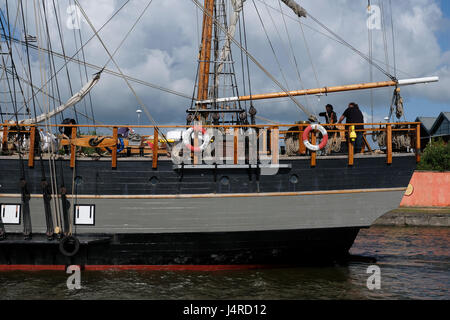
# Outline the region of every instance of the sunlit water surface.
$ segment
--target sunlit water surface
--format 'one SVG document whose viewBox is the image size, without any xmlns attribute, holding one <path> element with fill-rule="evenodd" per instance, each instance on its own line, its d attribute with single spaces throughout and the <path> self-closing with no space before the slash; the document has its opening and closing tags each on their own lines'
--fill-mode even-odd
<svg viewBox="0 0 450 320">
<path fill-rule="evenodd" d="M 16 272 L 18 271 L 0 272 L 1 299 L 239 299 L 450 299 L 450 254 L 449 250 L 450 228 L 423 228 L 373 227 L 369 229 L 361 230 L 351 250 L 351 254 L 375 258 L 381 271 L 381 289 L 369 290 L 366 285 L 368 276 L 367 269 L 373 263 L 359 262 L 350 262 L 346 265 L 341 265 L 326 267 L 305 267 L 209 272 L 185 271 L 81 271 L 81 290 L 68 290 L 66 282 L 69 275 L 62 271 Z"/>
</svg>

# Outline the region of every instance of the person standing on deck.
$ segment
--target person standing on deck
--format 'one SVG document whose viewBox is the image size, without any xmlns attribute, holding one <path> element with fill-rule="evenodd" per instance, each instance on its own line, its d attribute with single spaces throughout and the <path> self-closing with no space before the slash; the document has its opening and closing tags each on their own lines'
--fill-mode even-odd
<svg viewBox="0 0 450 320">
<path fill-rule="evenodd" d="M 338 123 L 342 123 L 343 119 L 346 118 L 346 123 L 364 123 L 364 117 L 362 113 L 359 108 L 358 104 L 357 104 L 353 102 L 349 103 L 348 107 L 340 118 Z M 363 136 L 363 132 L 359 131 L 356 131 L 357 137 L 355 143 L 355 153 L 359 153 L 361 150 Z M 360 130 L 364 128 L 364 126 L 362 125 L 356 125 L 354 130 Z"/>
<path fill-rule="evenodd" d="M 58 128 L 63 137 L 70 140 L 72 137 L 72 127 L 66 126 L 68 127 L 60 127 Z M 72 124 L 75 125 L 77 124 L 75 120 L 76 119 L 67 118 L 63 120 L 61 124 L 64 125 Z M 69 145 L 64 145 L 64 152 L 65 154 L 69 154 Z"/>
<path fill-rule="evenodd" d="M 328 124 L 332 124 L 337 122 L 337 116 L 335 112 L 333 111 L 333 107 L 331 104 L 327 104 L 326 107 L 326 112 L 323 112 L 319 113 L 319 116 L 327 118 L 326 119 L 326 123 Z"/>
<path fill-rule="evenodd" d="M 322 112 L 318 114 L 320 115 L 318 116 L 325 117 L 327 125 L 328 124 L 333 124 L 337 123 L 337 116 L 335 112 L 333 111 L 333 107 L 331 104 L 327 104 L 325 108 L 326 108 L 326 112 Z M 334 126 L 326 126 L 325 128 L 327 131 L 330 130 L 334 130 Z M 331 138 L 333 137 L 335 133 L 333 132 L 329 134 L 329 137 Z"/>
</svg>

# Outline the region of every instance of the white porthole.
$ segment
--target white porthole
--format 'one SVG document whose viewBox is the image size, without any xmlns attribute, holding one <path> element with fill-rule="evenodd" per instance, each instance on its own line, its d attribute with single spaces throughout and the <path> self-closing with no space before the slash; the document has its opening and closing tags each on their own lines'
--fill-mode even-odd
<svg viewBox="0 0 450 320">
<path fill-rule="evenodd" d="M 74 214 L 74 220 L 75 225 L 95 225 L 95 205 L 83 205 L 79 204 L 81 205 L 75 205 Z"/>
<path fill-rule="evenodd" d="M 0 214 L 2 223 L 6 225 L 20 225 L 21 221 L 21 204 L 1 204 L 0 207 Z"/>
</svg>

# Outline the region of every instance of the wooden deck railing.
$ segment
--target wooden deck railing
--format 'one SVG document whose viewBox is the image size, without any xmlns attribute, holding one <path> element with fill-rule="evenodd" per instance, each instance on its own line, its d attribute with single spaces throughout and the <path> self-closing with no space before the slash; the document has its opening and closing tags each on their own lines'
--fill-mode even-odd
<svg viewBox="0 0 450 320">
<path fill-rule="evenodd" d="M 267 131 L 263 131 L 260 138 L 270 142 L 262 145 L 260 153 L 271 156 L 272 163 L 278 163 L 279 159 L 280 139 L 284 139 L 286 133 L 299 135 L 299 144 L 298 155 L 307 155 L 307 150 L 302 141 L 302 135 L 308 124 L 279 124 L 277 125 L 204 125 L 203 128 L 214 128 L 233 129 L 234 135 L 234 153 L 232 157 L 235 164 L 239 163 L 238 147 L 239 143 L 239 128 L 253 128 L 266 129 L 271 131 L 271 135 L 267 135 Z M 350 126 L 364 125 L 365 129 L 358 129 L 354 132 L 363 132 L 364 136 L 380 132 L 386 132 L 386 163 L 391 164 L 393 160 L 393 150 L 392 139 L 395 132 L 413 133 L 414 137 L 412 146 L 415 150 L 416 162 L 420 161 L 420 122 L 403 122 L 399 123 L 375 123 L 353 124 L 338 124 L 341 129 L 337 128 L 335 124 L 320 124 L 323 126 L 335 128 L 327 133 L 343 134 L 347 133 L 349 137 Z M 105 128 L 112 129 L 112 137 L 113 141 L 118 141 L 118 128 L 121 127 L 137 128 L 153 130 L 153 137 L 147 136 L 142 136 L 149 138 L 148 141 L 152 141 L 152 147 L 146 147 L 141 145 L 140 148 L 151 149 L 152 164 L 152 168 L 156 169 L 158 164 L 158 156 L 165 151 L 159 147 L 159 142 L 163 141 L 162 137 L 161 130 L 166 129 L 184 129 L 190 127 L 186 125 L 171 126 L 163 125 L 158 127 L 141 125 L 142 126 L 129 125 L 125 126 L 109 125 L 51 125 L 45 126 L 50 128 L 63 127 L 71 127 L 72 130 L 71 137 L 93 137 L 88 135 L 83 135 L 78 134 L 78 129 L 95 127 L 97 129 Z M 20 131 L 18 131 L 16 124 L 1 124 L 3 133 L 2 142 L 2 151 L 7 150 L 8 134 L 26 133 L 29 137 L 29 147 L 28 166 L 33 168 L 34 164 L 35 146 L 36 134 L 40 128 L 35 125 L 20 125 Z M 70 144 L 70 165 L 73 169 L 76 159 L 76 145 L 72 142 L 74 138 L 70 140 L 62 140 L 62 144 Z M 354 147 L 352 143 L 348 143 L 348 166 L 354 165 Z M 117 168 L 117 145 L 113 145 L 111 155 L 111 165 L 113 169 Z M 317 163 L 317 152 L 310 151 L 310 163 L 311 167 L 315 167 Z M 312 144 L 316 144 L 316 134 L 312 133 L 309 139 Z M 196 153 L 193 153 L 194 164 L 198 164 L 198 158 L 196 158 Z M 198 146 L 198 138 L 195 134 L 194 147 Z"/>
</svg>

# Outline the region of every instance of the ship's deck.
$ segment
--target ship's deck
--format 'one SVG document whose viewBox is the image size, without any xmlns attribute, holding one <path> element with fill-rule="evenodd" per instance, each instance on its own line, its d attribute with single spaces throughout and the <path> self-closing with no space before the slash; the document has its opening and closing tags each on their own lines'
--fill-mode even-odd
<svg viewBox="0 0 450 320">
<path fill-rule="evenodd" d="M 151 161 L 153 156 L 149 156 L 132 156 L 128 157 L 124 156 L 118 156 L 116 161 Z M 91 156 L 77 155 L 76 160 L 79 161 L 111 161 L 111 157 L 100 156 L 102 157 Z M 353 158 L 386 158 L 386 153 L 370 152 L 363 153 L 355 154 Z M 335 155 L 320 155 L 316 156 L 316 159 L 344 159 L 348 158 L 348 154 L 337 154 Z M 279 161 L 288 160 L 310 159 L 312 156 L 294 156 L 280 155 L 279 157 Z M 416 155 L 412 152 L 406 153 L 408 152 L 393 152 L 392 155 L 394 157 L 411 157 Z M 14 154 L 12 155 L 0 155 L 0 159 L 20 159 L 19 155 Z M 53 155 L 54 159 L 70 160 L 70 155 Z M 158 161 L 171 160 L 170 156 L 165 156 L 159 155 Z M 43 160 L 48 160 L 50 157 L 50 155 L 46 153 L 42 155 Z M 28 160 L 28 153 L 22 156 L 23 160 Z M 38 160 L 39 156 L 34 158 Z"/>
<path fill-rule="evenodd" d="M 328 145 L 326 136 L 321 137 L 318 133 L 310 134 L 309 141 L 298 139 L 313 129 L 308 124 L 278 125 L 204 126 L 219 129 L 216 134 L 224 137 L 211 139 L 221 151 L 222 145 L 226 159 L 219 161 L 243 166 L 242 159 L 249 157 L 262 159 L 261 163 L 267 162 L 276 165 L 280 162 L 296 160 L 309 160 L 311 167 L 315 167 L 317 162 L 326 159 L 347 159 L 348 166 L 353 166 L 355 159 L 385 158 L 388 165 L 392 164 L 394 158 L 416 156 L 416 162 L 420 162 L 420 123 L 406 123 L 330 124 L 322 125 L 336 130 L 328 130 L 333 140 L 329 140 L 334 151 L 335 143 L 347 145 L 339 152 L 325 155 L 324 144 Z M 67 154 L 63 156 L 59 154 L 50 155 L 46 152 L 42 155 L 45 160 L 51 158 L 68 160 L 72 169 L 77 161 L 94 161 L 111 162 L 111 167 L 115 170 L 118 162 L 135 161 L 146 161 L 151 162 L 152 168 L 156 170 L 159 161 L 173 161 L 167 149 L 167 144 L 177 140 L 177 135 L 190 126 L 137 126 L 141 129 L 153 130 L 153 136 L 142 135 L 138 142 L 119 136 L 118 132 L 119 126 L 109 126 L 105 125 L 97 126 L 99 130 L 109 128 L 113 130 L 112 136 L 95 136 L 83 135 L 80 130 L 84 127 L 91 127 L 84 125 L 71 125 L 73 140 L 66 136 L 58 137 L 58 150 L 62 151 L 62 145 Z M 39 157 L 28 157 L 35 152 L 35 140 L 38 127 L 34 125 L 27 125 L 31 128 L 20 129 L 29 136 L 23 159 L 28 161 L 28 166 L 32 168 Z M 7 142 L 11 133 L 9 124 L 3 124 L 3 131 L 2 146 L 3 154 L 12 148 L 11 143 Z M 205 150 L 205 143 L 201 144 L 198 135 L 194 135 L 191 142 L 182 140 L 185 147 L 192 149 Z M 253 144 L 245 145 L 246 133 L 251 135 L 256 132 L 259 146 L 257 151 L 253 150 Z M 348 137 L 354 138 L 358 135 L 362 137 L 361 146 L 363 153 L 359 152 L 360 148 L 355 144 L 346 142 Z M 379 149 L 375 151 L 366 138 L 370 135 L 376 135 Z M 190 162 L 196 164 L 202 163 L 198 157 L 198 153 L 192 153 L 190 158 L 185 163 Z M 0 159 L 21 159 L 17 153 L 12 155 L 2 155 Z M 163 129 L 168 131 L 173 137 L 169 138 L 162 134 Z M 410 150 L 415 152 L 399 152 L 397 150 Z M 354 129 L 359 125 L 363 125 L 364 129 Z M 242 130 L 248 127 L 258 130 Z M 183 157 L 188 156 L 188 152 L 183 152 Z M 319 152 L 316 148 L 323 148 Z M 321 141 L 319 145 L 315 143 Z"/>
</svg>

